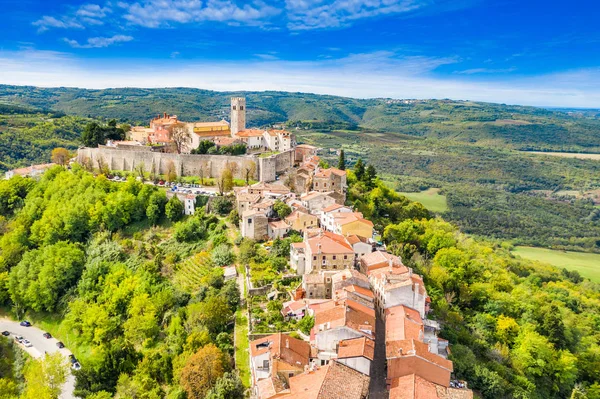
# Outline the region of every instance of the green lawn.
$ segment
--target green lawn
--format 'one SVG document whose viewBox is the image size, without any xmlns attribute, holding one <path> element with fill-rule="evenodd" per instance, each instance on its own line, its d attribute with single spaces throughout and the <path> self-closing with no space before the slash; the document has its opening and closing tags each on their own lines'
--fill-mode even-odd
<svg viewBox="0 0 600 399">
<path fill-rule="evenodd" d="M 586 277 L 595 282 L 600 282 L 600 254 L 564 251 L 530 247 L 517 247 L 512 253 L 527 259 L 536 260 L 554 265 L 561 268 L 578 271 L 582 277 Z"/>
<path fill-rule="evenodd" d="M 444 212 L 448 210 L 446 196 L 439 194 L 440 189 L 436 188 L 431 188 L 424 191 L 411 193 L 407 192 L 400 192 L 399 194 L 403 195 L 413 201 L 419 202 L 425 206 L 429 210 L 435 212 Z"/>
<path fill-rule="evenodd" d="M 248 330 L 248 324 L 247 313 L 245 309 L 239 309 L 235 315 L 235 360 L 236 368 L 239 372 L 241 379 L 245 387 L 250 387 L 249 351 Z"/>
</svg>

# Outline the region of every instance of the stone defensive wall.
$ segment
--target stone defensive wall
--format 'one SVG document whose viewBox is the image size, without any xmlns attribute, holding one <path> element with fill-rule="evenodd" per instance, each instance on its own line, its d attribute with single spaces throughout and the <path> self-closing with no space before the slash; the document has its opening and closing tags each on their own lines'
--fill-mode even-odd
<svg viewBox="0 0 600 399">
<path fill-rule="evenodd" d="M 171 163 L 172 163 L 178 176 L 191 176 L 218 177 L 229 164 L 235 178 L 244 179 L 246 168 L 254 167 L 255 172 L 252 178 L 263 182 L 268 182 L 276 180 L 276 175 L 284 172 L 294 165 L 294 150 L 289 151 L 263 158 L 256 155 L 231 156 L 225 155 L 205 155 L 166 153 L 154 151 L 151 147 L 143 146 L 128 146 L 127 148 L 100 146 L 96 148 L 79 148 L 77 156 L 78 163 L 84 163 L 87 159 L 91 160 L 95 167 L 104 162 L 110 170 L 133 171 L 142 164 L 146 172 L 161 174 L 167 174 Z"/>
</svg>

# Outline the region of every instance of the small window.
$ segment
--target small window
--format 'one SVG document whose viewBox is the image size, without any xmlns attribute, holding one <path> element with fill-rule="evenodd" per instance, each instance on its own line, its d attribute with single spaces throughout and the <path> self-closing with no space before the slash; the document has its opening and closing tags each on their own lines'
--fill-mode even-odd
<svg viewBox="0 0 600 399">
<path fill-rule="evenodd" d="M 313 260 L 317 260 L 317 256 L 313 256 Z"/>
<path fill-rule="evenodd" d="M 326 256 L 324 254 L 322 257 L 323 260 L 326 260 Z"/>
<path fill-rule="evenodd" d="M 263 360 L 263 368 L 268 369 L 269 367 L 269 360 Z"/>
<path fill-rule="evenodd" d="M 333 255 L 333 260 L 336 260 L 337 256 L 336 258 L 336 255 Z"/>
<path fill-rule="evenodd" d="M 236 106 L 234 105 L 232 106 L 233 110 L 236 110 Z"/>
<path fill-rule="evenodd" d="M 240 106 L 240 111 L 244 110 L 244 106 Z"/>
<path fill-rule="evenodd" d="M 252 219 L 249 218 L 248 220 L 248 224 L 252 224 Z"/>
<path fill-rule="evenodd" d="M 348 258 L 348 256 L 346 255 L 344 255 L 344 260 L 347 260 Z"/>
</svg>

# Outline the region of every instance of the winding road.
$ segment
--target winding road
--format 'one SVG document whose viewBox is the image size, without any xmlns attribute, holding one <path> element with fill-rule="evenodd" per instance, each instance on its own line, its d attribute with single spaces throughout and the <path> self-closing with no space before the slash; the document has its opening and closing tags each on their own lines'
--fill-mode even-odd
<svg viewBox="0 0 600 399">
<path fill-rule="evenodd" d="M 8 331 L 12 334 L 6 338 L 14 339 L 14 336 L 19 335 L 30 341 L 33 346 L 28 348 L 20 345 L 21 348 L 35 358 L 40 358 L 46 353 L 60 352 L 67 360 L 71 353 L 67 348 L 59 349 L 55 344 L 59 341 L 55 338 L 47 339 L 42 336 L 44 332 L 35 326 L 27 327 L 20 326 L 19 322 L 14 321 L 0 317 L 0 332 L 4 331 Z M 73 394 L 75 382 L 75 377 L 69 372 L 61 394 L 59 399 L 76 399 Z"/>
</svg>

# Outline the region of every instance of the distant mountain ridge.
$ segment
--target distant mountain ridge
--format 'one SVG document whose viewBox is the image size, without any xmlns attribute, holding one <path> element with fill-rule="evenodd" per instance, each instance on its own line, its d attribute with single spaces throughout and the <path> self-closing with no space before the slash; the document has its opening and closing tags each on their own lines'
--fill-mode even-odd
<svg viewBox="0 0 600 399">
<path fill-rule="evenodd" d="M 178 115 L 181 120 L 211 121 L 229 118 L 229 98 L 233 96 L 246 96 L 248 105 L 248 126 L 263 126 L 284 122 L 289 126 L 326 131 L 363 129 L 401 133 L 415 136 L 494 144 L 508 144 L 511 148 L 568 151 L 600 151 L 600 120 L 595 112 L 565 112 L 532 107 L 466 101 L 436 100 L 360 99 L 337 96 L 290 92 L 223 92 L 189 88 L 122 88 L 97 90 L 73 88 L 44 88 L 29 86 L 0 85 L 0 102 L 55 111 L 82 117 L 112 119 L 133 124 L 146 124 L 155 115 L 165 112 Z"/>
</svg>

